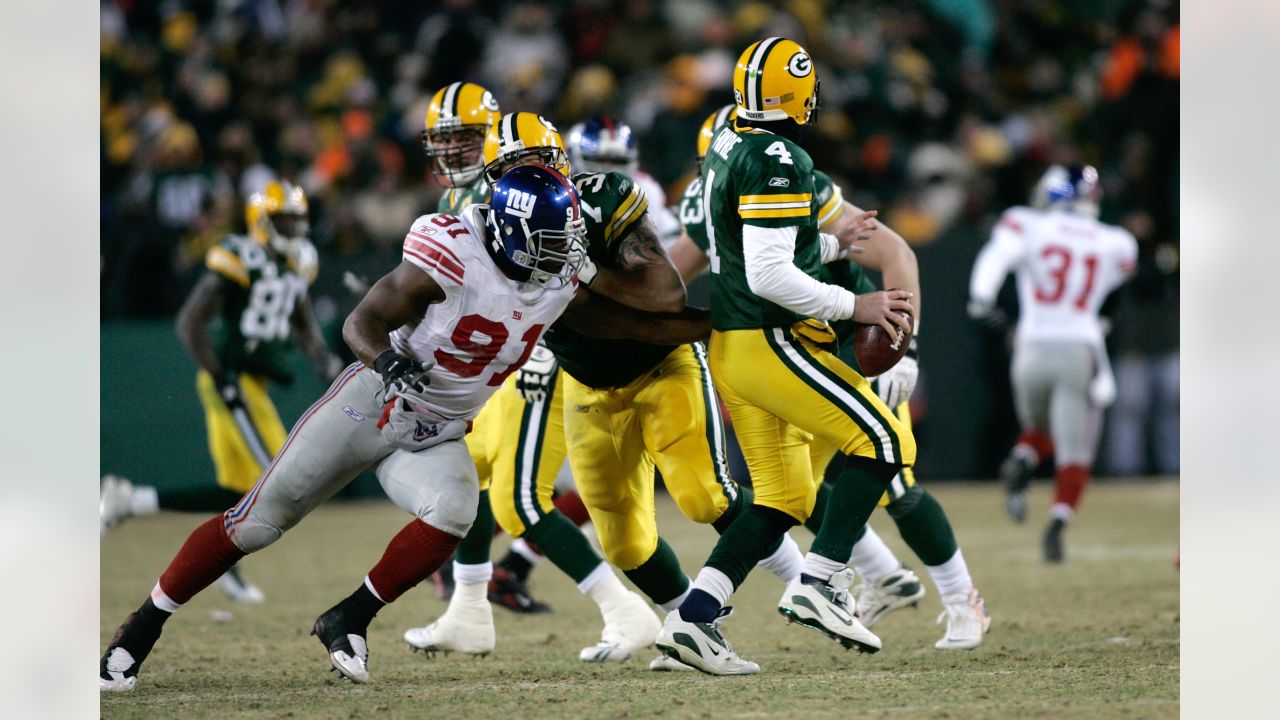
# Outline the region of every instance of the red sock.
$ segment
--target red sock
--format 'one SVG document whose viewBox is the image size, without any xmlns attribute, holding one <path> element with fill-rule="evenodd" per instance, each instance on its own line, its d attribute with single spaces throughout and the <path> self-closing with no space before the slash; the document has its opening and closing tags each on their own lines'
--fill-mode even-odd
<svg viewBox="0 0 1280 720">
<path fill-rule="evenodd" d="M 386 603 L 390 603 L 438 570 L 452 555 L 462 539 L 427 524 L 416 518 L 403 528 L 390 542 L 380 560 L 368 574 L 368 578 L 378 596 Z"/>
<path fill-rule="evenodd" d="M 579 494 L 574 489 L 556 496 L 553 502 L 556 508 L 576 525 L 581 526 L 590 521 L 589 513 Z"/>
<path fill-rule="evenodd" d="M 1056 486 L 1054 504 L 1063 504 L 1075 511 L 1090 480 L 1090 472 L 1088 467 L 1081 465 L 1065 465 L 1058 469 L 1055 478 Z"/>
<path fill-rule="evenodd" d="M 1046 435 L 1034 430 L 1025 430 L 1018 438 L 1016 444 L 1027 447 L 1035 453 L 1037 465 L 1053 455 L 1053 444 L 1051 439 Z"/>
<path fill-rule="evenodd" d="M 220 514 L 201 525 L 191 533 L 159 580 L 160 589 L 173 601 L 180 604 L 185 603 L 221 576 L 246 554 L 232 543 L 224 528 L 224 516 Z"/>
</svg>

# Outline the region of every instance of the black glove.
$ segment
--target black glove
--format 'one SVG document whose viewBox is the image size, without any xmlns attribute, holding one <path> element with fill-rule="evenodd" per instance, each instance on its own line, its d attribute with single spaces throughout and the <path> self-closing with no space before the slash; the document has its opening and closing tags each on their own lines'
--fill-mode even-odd
<svg viewBox="0 0 1280 720">
<path fill-rule="evenodd" d="M 424 393 L 429 384 L 428 371 L 435 363 L 423 363 L 392 350 L 386 350 L 375 359 L 374 369 L 382 378 L 384 389 L 384 400 L 410 392 Z"/>
<path fill-rule="evenodd" d="M 213 377 L 214 383 L 220 397 L 229 411 L 244 407 L 241 388 L 238 383 L 238 373 L 230 371 L 225 371 Z"/>
</svg>

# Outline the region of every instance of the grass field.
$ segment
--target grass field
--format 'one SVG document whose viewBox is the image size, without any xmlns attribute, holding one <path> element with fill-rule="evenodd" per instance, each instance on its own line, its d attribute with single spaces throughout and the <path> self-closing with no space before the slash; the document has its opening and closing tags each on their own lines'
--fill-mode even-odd
<svg viewBox="0 0 1280 720">
<path fill-rule="evenodd" d="M 644 662 L 599 666 L 578 663 L 576 651 L 598 639 L 599 616 L 568 579 L 547 564 L 534 574 L 534 594 L 556 607 L 552 615 L 523 617 L 495 609 L 498 649 L 485 660 L 455 655 L 430 659 L 409 652 L 400 634 L 444 611 L 429 585 L 420 586 L 380 614 L 369 634 L 372 683 L 362 687 L 335 681 L 321 645 L 307 634 L 316 615 L 353 590 L 407 516 L 389 503 L 346 504 L 323 507 L 270 549 L 245 561 L 245 572 L 269 594 L 266 605 L 235 606 L 213 587 L 173 617 L 131 694 L 102 696 L 101 711 L 105 718 L 248 717 L 259 718 L 479 718 L 658 717 L 733 718 L 890 717 L 896 718 L 1177 717 L 1179 706 L 1178 488 L 1174 482 L 1104 483 L 1091 488 L 1082 515 L 1068 533 L 1068 563 L 1054 568 L 1040 563 L 1038 541 L 1050 492 L 1042 485 L 1032 491 L 1032 517 L 1019 527 L 1004 518 L 996 485 L 938 484 L 931 488 L 950 513 L 976 582 L 990 607 L 994 622 L 986 643 L 974 652 L 943 652 L 932 648 L 942 629 L 933 623 L 940 606 L 932 584 L 920 607 L 893 614 L 876 627 L 886 649 L 873 657 L 847 652 L 815 633 L 785 624 L 774 608 L 781 586 L 776 579 L 757 570 L 735 597 L 736 612 L 725 629 L 736 650 L 763 667 L 755 678 L 715 678 L 695 673 L 647 673 Z M 120 620 L 140 603 L 184 537 L 203 518 L 193 515 L 165 514 L 129 521 L 102 540 L 101 640 L 103 648 Z M 696 572 L 715 539 L 712 530 L 685 521 L 669 501 L 660 505 L 660 526 L 690 573 Z M 923 569 L 900 541 L 887 516 L 879 512 L 872 522 L 902 559 L 924 576 Z M 810 537 L 803 529 L 792 532 L 804 549 Z M 231 611 L 232 620 L 214 621 L 215 611 Z M 506 538 L 495 542 L 494 558 L 500 557 Z"/>
</svg>

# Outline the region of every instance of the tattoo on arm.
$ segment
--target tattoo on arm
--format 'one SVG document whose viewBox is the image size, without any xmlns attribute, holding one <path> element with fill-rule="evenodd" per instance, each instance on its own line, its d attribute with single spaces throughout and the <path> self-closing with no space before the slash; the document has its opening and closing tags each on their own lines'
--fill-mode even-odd
<svg viewBox="0 0 1280 720">
<path fill-rule="evenodd" d="M 667 254 L 658 237 L 652 222 L 647 216 L 635 225 L 619 240 L 615 247 L 614 258 L 619 269 L 626 270 L 666 260 L 668 262 Z"/>
</svg>

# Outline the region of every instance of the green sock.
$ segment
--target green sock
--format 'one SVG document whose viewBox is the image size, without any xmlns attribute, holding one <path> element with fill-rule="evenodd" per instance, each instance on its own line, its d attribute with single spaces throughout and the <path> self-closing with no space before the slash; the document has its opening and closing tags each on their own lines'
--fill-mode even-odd
<svg viewBox="0 0 1280 720">
<path fill-rule="evenodd" d="M 557 567 L 578 583 L 582 581 L 603 561 L 581 530 L 558 510 L 554 509 L 541 518 L 523 534 L 525 539 L 537 545 L 538 549 Z"/>
<path fill-rule="evenodd" d="M 926 566 L 938 566 L 950 560 L 959 548 L 951 526 L 943 508 L 933 496 L 917 486 L 913 486 L 904 497 L 890 504 L 889 511 L 903 539 Z"/>
<path fill-rule="evenodd" d="M 724 532 L 707 560 L 706 565 L 721 571 L 730 579 L 735 589 L 744 581 L 750 571 L 759 561 L 772 553 L 781 541 L 781 536 L 798 522 L 789 515 L 773 508 L 753 504 L 736 519 Z"/>
<path fill-rule="evenodd" d="M 853 545 L 860 533 L 865 532 L 864 527 L 886 488 L 886 483 L 897 473 L 897 468 L 882 462 L 861 458 L 851 457 L 845 468 L 832 487 L 822 525 L 810 548 L 810 552 L 842 564 L 848 561 Z"/>
<path fill-rule="evenodd" d="M 490 547 L 495 531 L 495 520 L 492 511 L 487 490 L 480 492 L 476 518 L 469 531 L 461 541 L 455 553 L 454 561 L 465 565 L 482 564 L 490 561 Z"/>
<path fill-rule="evenodd" d="M 754 495 L 752 489 L 745 487 L 739 487 L 736 499 L 732 500 L 724 513 L 712 523 L 713 528 L 722 536 L 734 520 L 754 504 Z M 783 539 L 780 535 L 776 541 L 766 548 L 762 557 L 769 557 L 781 546 Z"/>
<path fill-rule="evenodd" d="M 627 578 L 656 604 L 663 605 L 677 598 L 685 592 L 689 585 L 689 580 L 682 569 L 673 550 L 660 536 L 655 551 L 644 563 L 633 569 L 623 571 Z"/>
<path fill-rule="evenodd" d="M 818 486 L 814 508 L 808 520 L 804 523 L 805 527 L 816 535 L 820 530 L 822 526 L 831 492 L 831 486 L 824 482 Z"/>
</svg>

